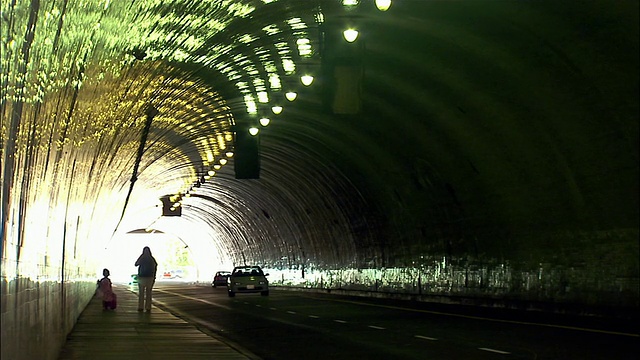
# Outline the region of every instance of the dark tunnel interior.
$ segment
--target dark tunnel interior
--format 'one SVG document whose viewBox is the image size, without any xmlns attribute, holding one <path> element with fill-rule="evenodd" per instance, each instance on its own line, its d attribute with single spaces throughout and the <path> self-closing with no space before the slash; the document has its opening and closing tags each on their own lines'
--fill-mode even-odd
<svg viewBox="0 0 640 360">
<path fill-rule="evenodd" d="M 636 312 L 639 304 L 638 101 L 639 85 L 638 2 L 597 0 L 578 2 L 551 1 L 303 0 L 94 0 L 14 0 L 1 3 L 2 234 L 2 357 L 13 355 L 26 342 L 38 351 L 58 348 L 93 293 L 98 270 L 110 265 L 114 276 L 126 278 L 143 243 L 161 249 L 161 241 L 177 242 L 190 259 L 195 281 L 210 281 L 213 272 L 248 263 L 268 269 L 276 285 L 375 293 L 418 299 L 467 299 L 476 305 L 534 304 L 550 311 L 587 311 L 618 315 Z"/>
</svg>

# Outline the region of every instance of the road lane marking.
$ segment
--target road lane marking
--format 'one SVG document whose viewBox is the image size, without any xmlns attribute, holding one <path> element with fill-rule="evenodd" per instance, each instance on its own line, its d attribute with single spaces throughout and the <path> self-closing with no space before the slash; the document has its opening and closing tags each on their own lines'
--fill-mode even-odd
<svg viewBox="0 0 640 360">
<path fill-rule="evenodd" d="M 307 316 L 311 318 L 317 318 L 315 319 L 319 318 L 319 316 L 313 315 L 312 315 Z"/>
<path fill-rule="evenodd" d="M 270 310 L 272 310 L 276 311 L 278 309 L 274 307 L 271 307 Z"/>
<path fill-rule="evenodd" d="M 371 325 L 370 325 L 367 327 L 374 329 L 383 330 L 387 328 Z"/>
<path fill-rule="evenodd" d="M 347 323 L 347 321 L 341 320 L 334 320 L 334 322 L 343 323 Z"/>
<path fill-rule="evenodd" d="M 499 350 L 488 348 L 477 348 L 480 350 L 496 353 L 501 354 L 510 354 L 510 352 L 507 352 Z"/>
<path fill-rule="evenodd" d="M 232 309 L 231 307 L 223 305 L 209 301 L 202 299 L 184 295 L 176 293 L 169 291 L 157 289 L 153 290 L 156 291 L 170 294 L 187 299 L 188 299 L 200 302 L 210 305 L 230 310 Z M 160 301 L 157 302 L 161 303 Z M 155 301 L 157 300 L 152 300 Z"/>
<path fill-rule="evenodd" d="M 296 312 L 292 311 L 287 311 L 287 313 L 292 314 L 296 314 Z"/>
<path fill-rule="evenodd" d="M 417 338 L 433 341 L 439 340 L 436 338 L 430 337 L 419 335 L 415 335 L 416 339 Z"/>
<path fill-rule="evenodd" d="M 350 300 L 333 299 L 327 298 L 326 301 L 349 303 L 367 306 L 385 308 L 413 312 L 433 314 L 455 317 L 479 320 L 514 324 L 523 325 L 529 325 L 564 329 L 599 333 L 635 337 L 640 337 L 640 334 L 628 333 L 621 332 L 570 326 L 520 321 L 490 318 L 477 316 L 457 314 L 438 311 L 434 311 L 417 309 L 405 308 L 396 306 L 373 304 Z"/>
</svg>

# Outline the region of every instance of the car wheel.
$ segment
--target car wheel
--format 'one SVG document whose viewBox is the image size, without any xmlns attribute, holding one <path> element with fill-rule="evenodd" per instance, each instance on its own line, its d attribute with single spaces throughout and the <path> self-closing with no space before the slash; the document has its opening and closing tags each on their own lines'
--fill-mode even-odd
<svg viewBox="0 0 640 360">
<path fill-rule="evenodd" d="M 267 296 L 269 295 L 269 291 L 262 291 L 261 294 L 263 296 Z"/>
<path fill-rule="evenodd" d="M 228 295 L 229 297 L 233 297 L 235 296 L 235 292 L 231 291 L 228 291 Z"/>
</svg>

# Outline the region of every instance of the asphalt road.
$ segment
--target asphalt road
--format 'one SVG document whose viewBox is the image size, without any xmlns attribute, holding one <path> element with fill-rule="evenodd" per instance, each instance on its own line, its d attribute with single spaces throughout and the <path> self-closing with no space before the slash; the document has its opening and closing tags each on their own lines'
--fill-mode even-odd
<svg viewBox="0 0 640 360">
<path fill-rule="evenodd" d="M 573 318 L 490 310 L 484 311 L 466 307 L 308 293 L 272 290 L 270 296 L 255 294 L 239 294 L 232 299 L 227 296 L 226 289 L 175 282 L 157 282 L 153 299 L 160 306 L 188 321 L 196 324 L 204 331 L 265 360 L 314 359 L 348 360 L 398 359 L 445 360 L 460 359 L 635 359 L 640 352 L 640 338 L 633 324 L 614 324 L 596 319 Z"/>
</svg>

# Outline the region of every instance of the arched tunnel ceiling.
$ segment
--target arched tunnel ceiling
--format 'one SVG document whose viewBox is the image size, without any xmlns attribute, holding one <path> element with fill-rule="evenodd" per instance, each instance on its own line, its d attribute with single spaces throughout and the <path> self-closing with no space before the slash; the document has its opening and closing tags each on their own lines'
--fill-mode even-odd
<svg viewBox="0 0 640 360">
<path fill-rule="evenodd" d="M 194 223 L 211 229 L 204 239 L 233 260 L 273 264 L 290 251 L 318 266 L 386 266 L 407 264 L 425 254 L 520 256 L 543 243 L 572 232 L 638 228 L 638 4 L 634 1 L 559 2 L 555 1 L 394 1 L 388 11 L 379 11 L 372 1 L 355 1 L 352 7 L 337 0 L 103 1 L 31 1 L 2 2 L 3 215 L 20 201 L 38 202 L 41 195 L 84 218 L 105 234 L 103 241 L 114 232 L 162 225 L 157 206 L 162 195 L 180 195 L 183 215 L 169 222 L 187 235 Z M 234 179 L 233 135 L 253 125 L 260 127 L 260 180 Z M 341 31 L 350 26 L 361 31 L 354 44 L 344 41 Z M 299 77 L 307 73 L 316 76 L 312 86 L 302 86 Z M 22 190 L 29 200 L 9 198 L 13 190 Z M 295 102 L 285 99 L 288 91 L 297 92 Z M 272 121 L 265 128 L 257 124 L 264 117 Z M 284 108 L 278 116 L 271 109 L 276 105 Z"/>
</svg>

